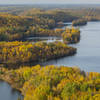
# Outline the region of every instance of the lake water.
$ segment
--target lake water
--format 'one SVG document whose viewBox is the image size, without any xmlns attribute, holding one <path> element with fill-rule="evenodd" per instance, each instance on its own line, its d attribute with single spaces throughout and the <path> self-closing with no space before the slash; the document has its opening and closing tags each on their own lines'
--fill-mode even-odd
<svg viewBox="0 0 100 100">
<path fill-rule="evenodd" d="M 16 90 L 11 88 L 11 86 L 7 83 L 3 81 L 0 81 L 0 100 L 18 100 L 19 97 L 22 98 L 21 93 L 17 91 Z"/>
<path fill-rule="evenodd" d="M 71 45 L 72 46 L 77 48 L 77 54 L 73 56 L 61 58 L 57 60 L 55 60 L 49 61 L 44 63 L 43 65 L 52 65 L 50 64 L 60 66 L 60 65 L 69 66 L 77 66 L 82 70 L 86 71 L 87 72 L 100 72 L 100 22 L 87 22 L 89 23 L 85 26 L 80 27 L 81 33 L 81 39 L 79 43 Z"/>
<path fill-rule="evenodd" d="M 82 70 L 89 72 L 93 71 L 94 72 L 100 72 L 100 22 L 88 22 L 88 24 L 86 26 L 80 27 L 81 33 L 81 39 L 79 43 L 77 44 L 70 45 L 77 48 L 77 54 L 73 56 L 61 58 L 61 59 L 49 61 L 42 64 L 45 65 L 56 65 L 61 66 L 59 65 L 70 66 L 77 66 Z M 13 90 L 10 86 L 10 85 L 2 81 L 0 81 L 0 100 L 17 100 L 19 96 L 20 98 L 21 96 L 21 94 L 17 91 Z M 50 41 L 52 42 L 52 38 L 51 41 L 49 38 L 49 42 Z"/>
<path fill-rule="evenodd" d="M 58 37 L 50 36 L 48 37 L 30 37 L 25 40 L 27 40 L 34 43 L 37 42 L 41 41 L 49 43 L 52 42 L 59 41 L 63 42 L 64 41 L 60 38 L 62 37 Z"/>
</svg>

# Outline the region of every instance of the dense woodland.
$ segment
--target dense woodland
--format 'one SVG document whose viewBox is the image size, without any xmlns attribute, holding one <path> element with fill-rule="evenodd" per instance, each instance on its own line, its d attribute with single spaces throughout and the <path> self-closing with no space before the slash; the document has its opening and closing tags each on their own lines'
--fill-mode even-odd
<svg viewBox="0 0 100 100">
<path fill-rule="evenodd" d="M 58 26 L 60 24 L 61 26 L 61 22 L 62 24 L 64 20 L 69 20 L 69 18 L 70 18 L 71 18 L 71 20 L 73 19 L 70 17 L 65 17 L 68 15 L 62 15 L 65 14 L 67 14 L 63 12 L 64 13 L 60 12 L 58 14 L 58 11 L 57 11 L 58 15 L 55 14 L 56 12 L 56 11 L 54 12 L 53 10 L 53 14 L 49 13 L 52 15 L 44 15 L 44 12 L 41 16 L 41 17 L 36 14 L 33 18 L 32 16 L 28 17 L 30 16 L 27 17 L 11 15 L 12 14 L 6 14 L 0 15 L 0 41 L 11 41 L 20 40 L 24 40 L 28 37 L 33 36 L 56 36 L 61 37 L 62 33 L 67 30 L 64 30 L 59 28 L 57 29 L 52 29 Z M 61 19 L 58 17 L 62 16 L 62 18 Z M 51 16 L 50 18 L 47 16 Z M 61 20 L 56 20 L 59 19 Z M 53 15 L 54 13 L 55 15 Z"/>
<path fill-rule="evenodd" d="M 55 22 L 54 22 L 51 20 L 43 20 L 39 21 L 41 20 L 37 18 L 35 19 L 36 18 L 32 19 L 34 18 L 28 18 L 20 16 L 16 16 L 8 14 L 3 14 L 5 15 L 0 15 L 0 20 L 1 18 L 0 23 L 0 27 L 1 25 L 0 30 L 0 40 L 3 41 L 9 41 L 18 40 L 22 40 L 26 37 L 31 36 L 29 35 L 34 35 L 32 36 L 39 34 L 41 35 L 43 32 L 43 35 L 47 34 L 47 35 L 51 33 L 52 31 L 53 30 L 49 30 L 50 26 L 54 27 L 53 26 L 53 23 L 55 27 Z"/>
<path fill-rule="evenodd" d="M 53 66 L 53 65 L 42 67 L 39 65 L 38 65 L 30 68 L 31 67 L 24 66 L 21 68 L 14 70 L 9 70 L 4 68 L 0 68 L 0 78 L 10 83 L 12 86 L 13 87 L 21 91 L 24 96 L 24 100 L 99 100 L 100 98 L 100 73 L 93 72 L 87 73 L 86 73 L 82 71 L 76 67 L 75 68 L 67 67 L 59 66 L 61 67 Z"/>
<path fill-rule="evenodd" d="M 70 44 L 68 43 L 76 43 L 80 41 L 80 30 L 77 28 L 71 27 L 73 28 L 66 28 L 64 32 L 63 31 L 62 36 L 64 43 Z"/>
<path fill-rule="evenodd" d="M 54 12 L 52 13 L 54 14 L 47 15 L 41 14 L 43 15 L 34 15 L 34 17 L 30 16 L 27 17 L 23 16 L 25 17 L 21 16 L 17 16 L 9 14 L 4 14 L 2 15 L 1 13 L 0 17 L 1 21 L 0 19 L 0 41 L 8 41 L 23 40 L 28 37 L 31 36 L 61 36 L 62 32 L 63 31 L 59 29 L 59 32 L 58 30 L 54 31 L 56 30 L 53 30 L 53 28 L 57 27 L 58 23 L 60 23 L 60 21 L 63 21 L 61 22 L 68 20 L 69 20 L 69 18 L 71 18 L 71 20 L 74 18 L 68 17 L 66 16 L 68 15 L 64 15 L 67 13 L 58 12 L 58 10 L 57 13 L 58 13 L 56 16 L 55 12 L 56 13 L 56 11 Z M 61 20 L 60 18 L 62 14 L 62 16 Z M 58 20 L 56 19 L 60 19 L 60 20 Z M 50 15 L 50 19 L 49 17 Z"/>
<path fill-rule="evenodd" d="M 76 43 L 79 42 L 80 38 L 80 31 L 78 28 L 74 28 L 74 27 L 64 29 L 58 28 L 56 27 L 63 26 L 65 21 L 66 22 L 72 22 L 73 26 L 87 24 L 88 21 L 96 21 L 100 20 L 100 8 L 79 8 L 81 7 L 73 9 L 75 8 L 59 7 L 61 8 L 56 7 L 50 8 L 52 7 L 42 7 L 42 8 L 30 6 L 25 6 L 19 5 L 21 6 L 0 6 L 0 61 L 0 79 L 1 79 L 11 84 L 13 88 L 20 90 L 24 97 L 24 100 L 99 100 L 100 98 L 100 73 L 93 72 L 87 73 L 86 73 L 75 67 L 75 68 L 60 66 L 60 67 L 52 65 L 48 66 L 42 66 L 38 65 L 34 66 L 24 66 L 26 65 L 30 65 L 32 62 L 32 65 L 37 64 L 40 62 L 43 62 L 48 60 L 55 59 L 66 56 L 70 56 L 76 53 L 76 48 L 71 47 L 66 44 L 72 43 Z M 33 43 L 35 42 L 28 42 L 24 40 L 27 38 L 32 36 L 33 37 L 38 36 L 42 37 L 43 36 L 53 36 L 62 37 L 64 43 L 60 42 L 49 43 L 41 42 Z"/>
<path fill-rule="evenodd" d="M 62 32 L 63 31 L 59 29 L 59 30 L 55 31 L 54 28 L 58 26 L 62 26 L 64 22 L 72 22 L 73 26 L 82 25 L 88 24 L 87 23 L 87 21 L 94 20 L 99 20 L 100 17 L 99 8 L 89 9 L 90 8 L 83 9 L 85 8 L 77 9 L 73 9 L 69 8 L 63 9 L 56 8 L 52 9 L 36 8 L 20 6 L 21 7 L 12 6 L 14 7 L 7 6 L 9 7 L 0 7 L 0 41 L 11 41 L 20 40 L 24 40 L 28 37 L 33 36 L 61 36 Z"/>
<path fill-rule="evenodd" d="M 17 42 L 0 42 L 0 63 L 3 64 L 4 64 L 12 68 L 14 68 L 19 67 L 17 66 L 25 63 L 30 63 L 32 62 L 34 64 L 45 61 L 52 59 L 54 59 L 66 56 L 72 55 L 76 53 L 76 49 L 68 46 L 65 44 L 61 42 L 48 43 L 42 42 L 33 43 L 27 42 L 21 42 L 15 41 Z"/>
</svg>

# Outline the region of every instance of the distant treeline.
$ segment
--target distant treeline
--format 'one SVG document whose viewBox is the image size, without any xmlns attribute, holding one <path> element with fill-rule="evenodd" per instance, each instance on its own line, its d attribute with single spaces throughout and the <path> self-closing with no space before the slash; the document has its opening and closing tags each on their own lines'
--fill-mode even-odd
<svg viewBox="0 0 100 100">
<path fill-rule="evenodd" d="M 87 20 L 85 19 L 80 19 L 72 21 L 72 25 L 75 26 L 79 26 L 86 25 L 87 24 Z"/>
<path fill-rule="evenodd" d="M 26 14 L 27 13 L 27 12 L 20 16 L 10 15 L 12 14 L 1 14 L 0 17 L 1 21 L 0 19 L 0 41 L 8 41 L 23 40 L 28 37 L 31 36 L 61 36 L 61 35 L 64 30 L 60 29 L 56 30 L 53 29 L 56 27 L 57 27 L 58 23 L 63 23 L 64 21 L 66 22 L 71 21 L 77 19 L 77 17 L 70 15 L 63 11 L 53 10 L 54 11 L 49 11 L 47 12 L 35 9 L 34 9 L 31 11 L 36 13 L 29 13 L 29 15 Z M 27 15 L 28 16 L 23 15 L 25 14 Z"/>
<path fill-rule="evenodd" d="M 18 10 L 19 12 L 18 14 L 17 9 L 15 10 L 16 14 L 9 12 L 10 11 L 14 10 L 12 9 L 8 11 L 7 11 L 3 10 L 5 8 L 2 8 L 2 13 L 1 11 L 0 18 L 0 41 L 10 41 L 21 40 L 25 40 L 25 38 L 32 36 L 61 36 L 62 34 L 65 30 L 60 29 L 56 30 L 54 30 L 55 27 L 62 26 L 63 24 L 63 22 L 72 22 L 74 26 L 80 25 L 84 25 L 87 24 L 87 21 L 94 20 L 99 20 L 100 18 L 99 8 L 91 9 L 88 8 L 84 9 L 83 8 L 79 9 L 48 9 L 50 10 L 44 9 L 34 8 L 28 9 L 30 8 L 24 9 L 24 5 L 22 8 L 19 8 L 21 10 Z M 10 9 L 9 6 L 8 9 Z M 14 9 L 14 6 L 13 7 Z M 7 7 L 6 8 L 7 10 Z"/>
</svg>

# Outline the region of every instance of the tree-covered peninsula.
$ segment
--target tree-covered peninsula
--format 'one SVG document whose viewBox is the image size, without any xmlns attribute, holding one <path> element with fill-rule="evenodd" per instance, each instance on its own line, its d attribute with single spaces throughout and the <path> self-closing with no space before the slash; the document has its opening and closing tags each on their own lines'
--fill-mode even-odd
<svg viewBox="0 0 100 100">
<path fill-rule="evenodd" d="M 37 63 L 53 59 L 56 59 L 61 57 L 68 56 L 72 55 L 76 53 L 76 48 L 71 47 L 61 42 L 48 43 L 44 42 L 31 43 L 29 42 L 20 42 L 16 41 L 14 42 L 0 42 L 0 63 L 4 64 L 11 67 L 11 68 L 16 67 L 21 64 L 27 63 L 31 64 L 29 63 L 37 64 Z"/>
<path fill-rule="evenodd" d="M 0 79 L 1 79 L 11 84 L 12 87 L 17 89 L 20 90 L 24 97 L 24 100 L 99 100 L 100 98 L 100 73 L 93 72 L 87 73 L 84 72 L 79 69 L 80 68 L 74 67 L 75 68 L 60 66 L 60 67 L 52 65 L 48 66 L 42 67 L 39 65 L 31 67 L 25 66 L 24 66 L 18 69 L 14 70 L 9 70 L 4 68 L 0 68 Z"/>
<path fill-rule="evenodd" d="M 35 12 L 38 12 L 33 15 L 35 16 L 25 16 L 14 15 L 6 13 L 1 13 L 0 16 L 0 41 L 10 41 L 21 40 L 25 40 L 25 38 L 32 36 L 57 36 L 59 35 L 56 31 L 52 30 L 56 27 L 57 27 L 58 23 L 61 22 L 63 23 L 63 21 L 68 21 L 69 19 L 74 20 L 72 19 L 76 19 L 76 17 L 74 17 L 71 15 L 70 15 L 63 11 L 58 11 L 54 10 L 56 11 L 45 12 L 41 13 L 43 12 L 40 10 L 38 11 L 36 8 Z M 62 34 L 59 31 L 60 35 Z"/>
</svg>

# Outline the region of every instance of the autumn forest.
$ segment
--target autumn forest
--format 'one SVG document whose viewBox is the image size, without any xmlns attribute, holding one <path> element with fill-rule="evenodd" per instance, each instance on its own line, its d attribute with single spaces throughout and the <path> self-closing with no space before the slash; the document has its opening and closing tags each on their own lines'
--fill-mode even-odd
<svg viewBox="0 0 100 100">
<path fill-rule="evenodd" d="M 74 56 L 78 51 L 76 47 L 72 46 L 74 44 L 78 44 L 81 40 L 81 31 L 80 27 L 88 24 L 88 22 L 93 21 L 100 21 L 100 8 L 92 8 L 84 7 L 86 8 L 80 7 L 73 8 L 62 6 L 57 7 L 55 6 L 31 6 L 25 6 L 19 5 L 21 6 L 15 5 L 17 6 L 0 6 L 0 80 L 4 81 L 10 84 L 10 86 L 18 91 L 19 91 L 23 98 L 18 97 L 18 99 L 16 100 L 99 100 L 100 98 L 100 73 L 98 72 L 86 72 L 77 67 L 67 66 L 57 66 L 50 64 L 52 65 L 47 65 L 45 66 L 41 64 L 43 63 L 52 60 L 61 59 L 61 58 Z M 26 39 L 31 37 L 56 37 L 61 39 L 61 41 L 57 40 L 53 42 L 39 41 L 37 42 L 33 41 L 29 41 Z M 71 25 L 70 26 L 65 23 L 71 23 Z M 2 99 L 0 96 L 0 100 Z"/>
</svg>

